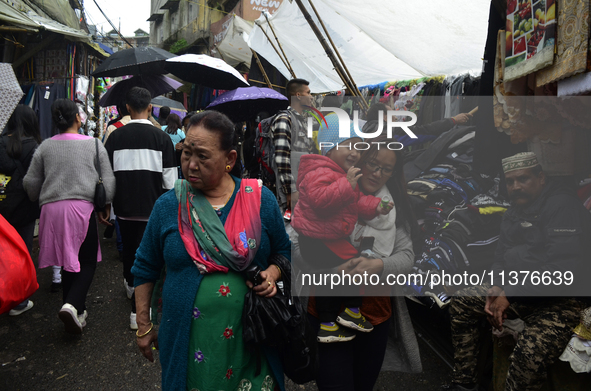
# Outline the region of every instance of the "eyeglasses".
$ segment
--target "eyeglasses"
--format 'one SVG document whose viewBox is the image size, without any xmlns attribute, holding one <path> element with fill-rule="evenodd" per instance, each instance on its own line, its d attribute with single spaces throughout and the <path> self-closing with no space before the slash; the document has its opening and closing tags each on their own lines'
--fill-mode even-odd
<svg viewBox="0 0 591 391">
<path fill-rule="evenodd" d="M 390 168 L 386 168 L 379 165 L 373 162 L 369 161 L 365 163 L 365 166 L 373 173 L 377 173 L 375 172 L 381 171 L 381 174 L 387 177 L 392 176 L 394 169 Z"/>
</svg>

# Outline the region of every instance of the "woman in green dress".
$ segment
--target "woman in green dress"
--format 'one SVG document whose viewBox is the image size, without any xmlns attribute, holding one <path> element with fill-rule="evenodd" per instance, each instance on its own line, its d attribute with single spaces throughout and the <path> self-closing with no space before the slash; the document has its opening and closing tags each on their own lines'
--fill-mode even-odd
<svg viewBox="0 0 591 391">
<path fill-rule="evenodd" d="M 267 261 L 271 254 L 280 254 L 290 258 L 290 242 L 274 195 L 257 180 L 240 179 L 236 148 L 236 137 L 233 124 L 225 115 L 214 111 L 207 111 L 191 117 L 183 147 L 181 162 L 184 179 L 176 181 L 175 188 L 164 194 L 155 205 L 132 269 L 135 278 L 138 331 L 137 342 L 142 354 L 153 362 L 153 346 L 159 348 L 162 371 L 162 389 L 167 390 L 263 390 L 284 389 L 282 368 L 275 351 L 261 347 L 258 354 L 244 344 L 242 337 L 242 313 L 245 292 L 252 288 L 259 295 L 272 298 L 277 292 L 276 283 L 281 277 L 280 269 Z M 162 290 L 162 319 L 157 333 L 150 321 L 149 310 L 154 283 L 159 280 L 162 267 L 166 267 L 166 277 Z M 260 284 L 254 287 L 245 277 L 245 272 L 256 266 L 260 269 Z"/>
</svg>

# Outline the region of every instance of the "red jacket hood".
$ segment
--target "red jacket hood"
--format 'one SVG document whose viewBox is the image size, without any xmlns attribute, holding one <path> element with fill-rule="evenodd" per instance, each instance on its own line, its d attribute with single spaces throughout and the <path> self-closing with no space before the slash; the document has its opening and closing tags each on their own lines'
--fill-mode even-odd
<svg viewBox="0 0 591 391">
<path fill-rule="evenodd" d="M 305 155 L 301 157 L 298 173 L 297 185 L 300 196 L 293 212 L 291 225 L 299 234 L 318 239 L 333 240 L 347 238 L 354 228 L 355 224 L 359 218 L 367 220 L 375 217 L 377 213 L 376 209 L 380 201 L 378 197 L 361 195 L 358 185 L 354 191 L 348 181 L 344 170 L 328 157 L 319 155 Z"/>
</svg>

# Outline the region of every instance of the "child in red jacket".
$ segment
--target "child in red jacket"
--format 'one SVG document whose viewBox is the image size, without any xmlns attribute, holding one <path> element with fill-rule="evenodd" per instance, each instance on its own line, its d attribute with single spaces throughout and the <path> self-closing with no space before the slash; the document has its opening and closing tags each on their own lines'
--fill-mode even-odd
<svg viewBox="0 0 591 391">
<path fill-rule="evenodd" d="M 297 182 L 299 197 L 292 218 L 292 227 L 298 232 L 301 254 L 307 263 L 318 269 L 336 268 L 352 258 L 360 255 L 357 250 L 349 241 L 349 236 L 353 230 L 358 219 L 371 220 L 379 213 L 386 214 L 392 209 L 393 203 L 382 206 L 381 199 L 370 195 L 363 195 L 357 185 L 361 169 L 354 167 L 361 157 L 354 144 L 363 140 L 359 138 L 339 139 L 338 132 L 320 130 L 319 135 L 319 142 L 332 136 L 333 142 L 320 144 L 337 145 L 333 148 L 321 148 L 324 156 L 310 154 L 301 157 Z M 322 343 L 341 342 L 352 340 L 356 335 L 354 331 L 371 332 L 373 327 L 360 312 L 362 298 L 358 295 L 354 297 L 327 297 L 321 293 L 336 294 L 325 289 L 316 290 L 316 306 L 321 324 L 317 340 Z M 338 314 L 344 304 L 345 309 Z"/>
</svg>

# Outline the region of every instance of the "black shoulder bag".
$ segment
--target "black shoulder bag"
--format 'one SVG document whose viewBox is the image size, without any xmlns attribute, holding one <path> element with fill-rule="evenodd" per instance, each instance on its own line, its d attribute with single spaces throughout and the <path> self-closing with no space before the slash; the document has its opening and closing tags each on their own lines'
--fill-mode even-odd
<svg viewBox="0 0 591 391">
<path fill-rule="evenodd" d="M 99 152 L 98 143 L 98 139 L 95 138 L 96 154 L 95 168 L 96 168 L 99 178 L 97 183 L 95 187 L 94 204 L 96 209 L 101 211 L 105 208 L 106 202 L 106 192 L 103 183 L 101 171 Z"/>
<path fill-rule="evenodd" d="M 245 296 L 243 315 L 243 338 L 245 343 L 256 351 L 260 352 L 260 345 L 274 347 L 278 349 L 285 375 L 298 384 L 302 384 L 315 380 L 319 365 L 316 333 L 309 323 L 306 310 L 301 303 L 299 297 L 291 295 L 291 265 L 288 259 L 276 253 L 269 258 L 269 264 L 274 264 L 280 267 L 283 287 L 278 286 L 277 293 L 273 298 L 260 297 L 252 289 L 247 292 Z M 255 278 L 251 278 L 256 285 L 256 271 Z"/>
</svg>

